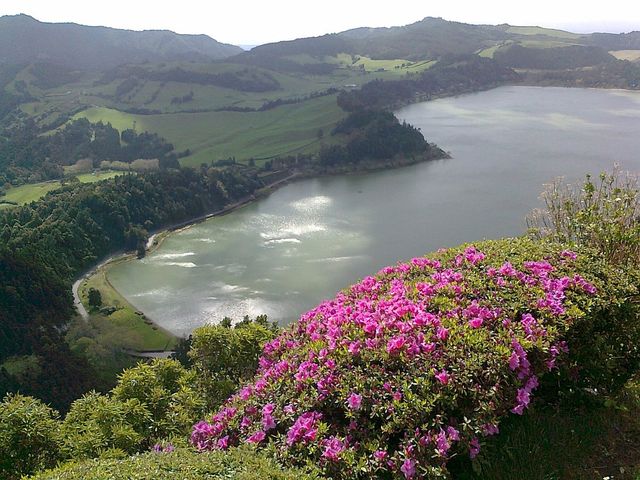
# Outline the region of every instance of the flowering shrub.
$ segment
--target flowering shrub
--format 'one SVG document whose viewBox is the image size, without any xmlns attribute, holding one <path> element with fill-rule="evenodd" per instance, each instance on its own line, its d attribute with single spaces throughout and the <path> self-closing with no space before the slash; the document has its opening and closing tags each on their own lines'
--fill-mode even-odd
<svg viewBox="0 0 640 480">
<path fill-rule="evenodd" d="M 542 193 L 545 209 L 536 209 L 526 219 L 531 232 L 534 236 L 551 238 L 560 241 L 588 245 L 596 249 L 610 261 L 618 263 L 631 262 L 637 264 L 640 260 L 640 184 L 638 176 L 627 172 L 623 172 L 616 166 L 611 173 L 602 172 L 596 181 L 588 174 L 583 184 L 565 185 L 560 178 L 548 185 Z"/>
<path fill-rule="evenodd" d="M 552 376 L 555 383 L 592 377 L 576 368 L 571 356 L 573 343 L 590 343 L 590 318 L 607 316 L 613 328 L 620 311 L 631 312 L 626 318 L 638 323 L 637 309 L 630 308 L 628 298 L 611 296 L 630 281 L 622 273 L 612 276 L 604 262 L 588 251 L 578 254 L 555 244 L 520 239 L 490 242 L 448 250 L 383 269 L 374 277 L 369 277 L 303 315 L 282 334 L 265 345 L 256 379 L 233 395 L 211 419 L 194 425 L 191 441 L 200 450 L 224 449 L 248 442 L 272 450 L 286 465 L 314 464 L 334 478 L 369 478 L 375 476 L 402 478 L 433 478 L 445 475 L 447 460 L 456 455 L 477 456 L 484 438 L 498 433 L 501 417 L 524 414 L 543 382 Z M 585 338 L 573 339 L 572 332 L 579 326 Z M 629 338 L 640 340 L 637 328 Z"/>
</svg>

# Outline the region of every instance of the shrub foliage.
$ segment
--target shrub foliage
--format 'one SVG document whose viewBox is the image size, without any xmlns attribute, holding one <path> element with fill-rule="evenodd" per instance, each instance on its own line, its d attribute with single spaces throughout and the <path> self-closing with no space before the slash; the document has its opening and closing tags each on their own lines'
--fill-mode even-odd
<svg viewBox="0 0 640 480">
<path fill-rule="evenodd" d="M 298 469 L 283 469 L 271 459 L 246 449 L 241 449 L 233 452 L 200 454 L 184 449 L 178 449 L 169 453 L 149 453 L 124 459 L 100 459 L 87 461 L 76 464 L 70 464 L 58 469 L 37 475 L 35 480 L 102 480 L 106 479 L 117 480 L 224 480 L 228 479 L 243 480 L 312 480 L 320 477 Z"/>
<path fill-rule="evenodd" d="M 545 210 L 536 210 L 526 219 L 533 234 L 539 237 L 547 237 L 563 242 L 571 242 L 588 245 L 598 250 L 612 262 L 640 262 L 640 187 L 637 176 L 629 173 L 623 173 L 616 167 L 612 173 L 601 173 L 597 181 L 588 174 L 583 185 L 564 185 L 560 178 L 548 185 L 541 195 L 545 205 Z"/>
<path fill-rule="evenodd" d="M 41 469 L 53 467 L 60 457 L 59 445 L 58 414 L 39 400 L 21 395 L 8 395 L 0 405 L 0 478 L 9 480 L 21 478 L 21 476 Z"/>
<path fill-rule="evenodd" d="M 620 268 L 611 268 L 597 252 L 582 248 L 578 254 L 558 244 L 521 239 L 490 242 L 448 250 L 381 270 L 303 315 L 300 320 L 265 346 L 256 378 L 231 397 L 211 419 L 194 425 L 191 441 L 201 450 L 224 449 L 247 442 L 272 450 L 286 465 L 314 464 L 332 478 L 435 478 L 445 475 L 447 460 L 457 455 L 477 456 L 485 437 L 498 433 L 500 420 L 510 414 L 522 415 L 536 395 L 561 389 L 597 392 L 613 390 L 637 368 L 640 353 L 634 346 L 640 339 L 638 320 L 638 278 Z"/>
</svg>

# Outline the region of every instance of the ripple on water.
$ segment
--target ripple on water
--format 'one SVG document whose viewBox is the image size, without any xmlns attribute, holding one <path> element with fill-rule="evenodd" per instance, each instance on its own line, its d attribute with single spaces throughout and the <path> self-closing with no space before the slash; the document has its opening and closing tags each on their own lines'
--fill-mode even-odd
<svg viewBox="0 0 640 480">
<path fill-rule="evenodd" d="M 289 243 L 294 244 L 300 244 L 301 242 L 302 241 L 296 238 L 279 238 L 277 239 L 266 240 L 264 243 L 266 245 L 270 245 L 285 244 Z"/>
<path fill-rule="evenodd" d="M 267 230 L 259 233 L 260 237 L 266 240 L 276 240 L 289 239 L 293 237 L 298 237 L 326 231 L 327 227 L 322 224 L 314 222 L 302 223 L 298 223 L 290 221 L 283 221 L 279 227 L 273 230 Z"/>
<path fill-rule="evenodd" d="M 290 203 L 290 206 L 299 211 L 305 213 L 310 213 L 327 207 L 332 204 L 332 199 L 330 197 L 322 195 L 315 196 L 309 197 L 296 201 Z"/>
<path fill-rule="evenodd" d="M 195 252 L 184 252 L 180 253 L 172 253 L 158 254 L 153 256 L 154 259 L 171 259 L 182 258 L 191 256 L 195 255 Z"/>
<path fill-rule="evenodd" d="M 159 262 L 155 265 L 164 266 L 175 266 L 183 268 L 193 268 L 198 266 L 195 263 L 191 262 Z"/>
</svg>

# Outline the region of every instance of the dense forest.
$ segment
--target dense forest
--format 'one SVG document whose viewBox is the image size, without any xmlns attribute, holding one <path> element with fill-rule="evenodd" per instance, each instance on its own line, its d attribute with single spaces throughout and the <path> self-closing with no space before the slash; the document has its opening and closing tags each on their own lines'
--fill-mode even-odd
<svg viewBox="0 0 640 480">
<path fill-rule="evenodd" d="M 364 160 L 373 160 L 392 159 L 398 155 L 409 158 L 422 155 L 428 158 L 444 156 L 444 152 L 428 143 L 418 129 L 405 123 L 400 123 L 393 113 L 385 111 L 361 110 L 352 113 L 334 128 L 332 135 L 342 134 L 349 136 L 345 145 L 334 145 L 322 148 L 319 154 L 320 165 L 329 167 L 347 164 L 357 164 Z"/>
<path fill-rule="evenodd" d="M 519 80 L 520 76 L 510 68 L 502 66 L 493 60 L 475 55 L 468 56 L 457 56 L 442 60 L 433 67 L 416 76 L 410 76 L 402 80 L 391 81 L 375 80 L 364 85 L 359 90 L 343 91 L 338 97 L 338 103 L 345 111 L 354 111 L 362 109 L 388 109 L 420 99 L 428 99 L 435 96 L 449 95 L 491 88 L 505 83 Z"/>
<path fill-rule="evenodd" d="M 86 360 L 71 353 L 63 337 L 64 328 L 72 313 L 70 286 L 72 277 L 109 253 L 121 249 L 144 248 L 148 231 L 186 220 L 220 208 L 229 203 L 252 194 L 262 183 L 254 176 L 239 168 L 203 168 L 199 170 L 185 169 L 155 172 L 142 175 L 129 174 L 96 184 L 70 184 L 48 195 L 43 201 L 3 211 L 0 218 L 0 363 L 13 355 L 32 356 L 35 364 L 23 372 L 11 373 L 4 368 L 0 372 L 0 392 L 19 390 L 36 396 L 61 409 L 88 389 L 96 387 L 93 374 Z"/>
<path fill-rule="evenodd" d="M 63 166 L 73 165 L 77 160 L 88 159 L 91 163 L 90 168 L 98 167 L 101 161 L 116 161 L 130 163 L 138 159 L 158 159 L 160 168 L 178 168 L 178 164 L 173 145 L 167 142 L 156 134 L 147 132 L 138 133 L 131 129 L 123 130 L 121 133 L 110 125 L 101 122 L 92 123 L 83 118 L 71 122 L 52 134 L 44 134 L 33 120 L 29 119 L 7 127 L 0 133 L 0 186 L 7 183 L 12 185 L 60 178 L 64 176 Z"/>
</svg>

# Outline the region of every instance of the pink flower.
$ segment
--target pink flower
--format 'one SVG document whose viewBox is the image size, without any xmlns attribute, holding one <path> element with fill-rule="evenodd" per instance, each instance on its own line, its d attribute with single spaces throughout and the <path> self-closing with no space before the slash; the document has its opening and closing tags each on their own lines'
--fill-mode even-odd
<svg viewBox="0 0 640 480">
<path fill-rule="evenodd" d="M 334 436 L 327 439 L 322 442 L 324 449 L 322 456 L 334 462 L 338 461 L 341 453 L 345 450 L 346 446 L 345 442 Z"/>
<path fill-rule="evenodd" d="M 449 334 L 449 330 L 446 328 L 440 326 L 440 327 L 437 328 L 436 335 L 439 340 L 444 341 L 448 338 Z"/>
<path fill-rule="evenodd" d="M 387 458 L 388 454 L 386 451 L 382 450 L 378 450 L 374 452 L 374 457 L 378 462 L 382 462 L 383 461 Z"/>
<path fill-rule="evenodd" d="M 483 319 L 479 317 L 475 317 L 475 318 L 470 319 L 468 323 L 470 327 L 475 329 L 480 327 L 483 323 Z"/>
<path fill-rule="evenodd" d="M 483 426 L 483 434 L 486 436 L 490 436 L 495 435 L 499 433 L 499 429 L 497 425 L 493 424 L 487 424 Z"/>
<path fill-rule="evenodd" d="M 350 410 L 359 410 L 361 407 L 362 400 L 362 396 L 356 393 L 351 393 L 347 400 L 348 405 Z"/>
<path fill-rule="evenodd" d="M 289 430 L 287 434 L 287 444 L 290 446 L 298 442 L 306 443 L 315 440 L 317 433 L 316 422 L 323 416 L 317 412 L 306 412 L 300 416 Z"/>
<path fill-rule="evenodd" d="M 437 451 L 440 456 L 445 457 L 450 449 L 451 445 L 449 440 L 445 432 L 442 429 L 436 437 L 436 447 Z"/>
<path fill-rule="evenodd" d="M 229 444 L 229 436 L 227 435 L 218 440 L 217 443 L 217 447 L 222 450 L 226 450 L 228 448 Z"/>
<path fill-rule="evenodd" d="M 447 430 L 447 434 L 448 438 L 452 441 L 459 441 L 460 439 L 459 431 L 453 427 L 448 425 Z"/>
<path fill-rule="evenodd" d="M 511 370 L 515 370 L 519 367 L 520 363 L 520 359 L 517 353 L 513 351 L 509 359 L 509 366 Z"/>
<path fill-rule="evenodd" d="M 265 439 L 266 435 L 264 431 L 259 430 L 249 437 L 246 441 L 250 443 L 259 443 L 263 441 Z"/>
<path fill-rule="evenodd" d="M 265 414 L 263 417 L 262 421 L 262 425 L 265 432 L 275 428 L 276 424 L 274 419 L 271 414 Z"/>
<path fill-rule="evenodd" d="M 507 276 L 514 276 L 516 275 L 516 271 L 510 262 L 506 262 L 499 268 L 498 272 L 500 275 Z"/>
<path fill-rule="evenodd" d="M 405 345 L 406 341 L 404 336 L 395 336 L 388 340 L 387 347 L 387 352 L 390 354 L 394 354 L 399 352 Z"/>
<path fill-rule="evenodd" d="M 414 477 L 416 473 L 416 470 L 415 461 L 407 458 L 403 463 L 400 469 L 402 473 L 403 473 L 406 479 L 409 479 Z"/>
<path fill-rule="evenodd" d="M 360 351 L 361 346 L 361 342 L 359 341 L 354 341 L 349 343 L 348 350 L 352 355 L 357 355 Z"/>
<path fill-rule="evenodd" d="M 435 374 L 436 379 L 441 383 L 441 384 L 446 385 L 449 383 L 450 377 L 447 371 L 443 370 Z"/>
<path fill-rule="evenodd" d="M 480 445 L 479 441 L 477 437 L 475 437 L 471 440 L 470 444 L 470 448 L 469 455 L 472 460 L 474 458 L 479 454 L 480 450 Z"/>
</svg>

